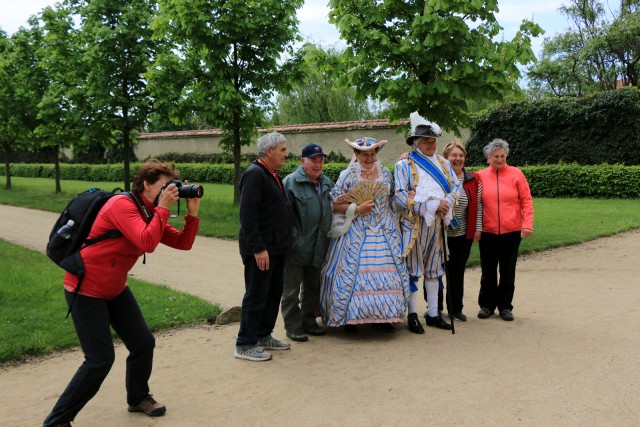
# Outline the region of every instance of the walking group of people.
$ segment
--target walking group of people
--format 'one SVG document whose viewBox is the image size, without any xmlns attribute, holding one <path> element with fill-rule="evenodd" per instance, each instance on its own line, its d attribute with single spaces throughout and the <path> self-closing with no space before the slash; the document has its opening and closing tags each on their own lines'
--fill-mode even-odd
<svg viewBox="0 0 640 427">
<path fill-rule="evenodd" d="M 286 137 L 274 131 L 258 139 L 259 159 L 246 170 L 241 181 L 239 244 L 244 266 L 246 292 L 243 299 L 240 329 L 236 341 L 235 358 L 264 362 L 273 358 L 269 350 L 287 350 L 291 345 L 271 336 L 281 307 L 287 338 L 304 343 L 310 336 L 326 334 L 325 327 L 343 327 L 346 333 L 357 333 L 359 325 L 366 324 L 385 332 L 395 331 L 394 324 L 407 322 L 410 332 L 425 334 L 419 315 L 421 287 L 426 305 L 424 319 L 427 326 L 448 330 L 453 328 L 443 317 L 443 277 L 447 266 L 447 280 L 450 292 L 446 302 L 448 313 L 460 322 L 468 319 L 463 312 L 464 274 L 472 243 L 479 241 L 482 273 L 480 286 L 478 318 L 485 319 L 495 314 L 496 308 L 503 321 L 514 321 L 512 301 L 514 293 L 516 260 L 521 239 L 533 235 L 533 203 L 527 179 L 520 170 L 506 163 L 510 145 L 502 139 L 492 140 L 483 150 L 489 166 L 475 174 L 465 169 L 466 149 L 458 142 L 449 143 L 441 155 L 436 154 L 437 140 L 442 134 L 438 125 L 412 112 L 410 136 L 406 140 L 411 150 L 396 163 L 394 175 L 377 160 L 377 152 L 388 142 L 367 137 L 344 141 L 353 149 L 354 159 L 334 183 L 322 173 L 326 157 L 320 145 L 310 144 L 303 148 L 299 168 L 281 180 L 276 171 L 285 164 L 287 154 Z M 322 319 L 322 326 L 317 323 L 318 313 Z"/>
<path fill-rule="evenodd" d="M 276 171 L 285 165 L 288 152 L 284 136 L 274 131 L 257 139 L 259 158 L 249 166 L 241 178 L 239 247 L 244 267 L 245 290 L 235 351 L 236 358 L 254 361 L 271 360 L 270 350 L 286 350 L 290 345 L 271 336 L 281 308 L 288 339 L 303 342 L 316 335 L 325 335 L 325 327 L 343 327 L 347 333 L 356 333 L 359 325 L 369 324 L 386 333 L 395 330 L 394 325 L 407 321 L 410 332 L 424 334 L 424 329 L 418 316 L 421 284 L 428 309 L 424 315 L 426 325 L 448 330 L 453 327 L 442 318 L 442 280 L 447 259 L 450 294 L 446 309 L 458 320 L 463 322 L 464 271 L 472 243 L 479 240 L 482 271 L 478 318 L 492 317 L 497 307 L 501 319 L 512 320 L 516 259 L 521 238 L 533 235 L 533 205 L 528 184 L 520 169 L 506 165 L 510 146 L 500 138 L 492 141 L 483 150 L 490 166 L 475 175 L 464 169 L 466 149 L 456 141 L 447 145 L 442 156 L 436 154 L 436 142 L 441 133 L 439 127 L 413 112 L 411 119 L 410 151 L 395 166 L 394 176 L 377 159 L 377 153 L 387 142 L 365 137 L 345 142 L 354 150 L 354 159 L 334 183 L 322 173 L 326 157 L 320 145 L 310 144 L 302 149 L 300 167 L 282 180 Z M 76 415 L 98 391 L 115 359 L 111 327 L 127 347 L 126 386 L 128 410 L 161 417 L 167 408 L 153 398 L 149 390 L 155 340 L 126 281 L 128 273 L 141 255 L 152 252 L 161 243 L 182 251 L 191 249 L 199 226 L 199 198 L 187 198 L 187 213 L 182 231 L 168 224 L 169 208 L 181 197 L 173 180 L 179 176 L 173 166 L 150 160 L 142 165 L 133 180 L 132 195 L 112 197 L 100 211 L 88 235 L 88 240 L 117 229 L 122 235 L 82 249 L 80 255 L 86 271 L 82 280 L 68 272 L 64 277 L 64 291 L 85 359 L 44 422 L 44 426 L 70 426 Z M 324 325 L 317 324 L 318 312 Z"/>
</svg>

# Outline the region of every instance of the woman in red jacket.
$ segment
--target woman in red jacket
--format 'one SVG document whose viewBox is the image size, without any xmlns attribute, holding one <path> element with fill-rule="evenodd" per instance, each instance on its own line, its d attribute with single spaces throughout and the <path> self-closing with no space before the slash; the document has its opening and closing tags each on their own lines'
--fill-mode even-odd
<svg viewBox="0 0 640 427">
<path fill-rule="evenodd" d="M 70 307 L 73 321 L 85 359 L 45 421 L 44 426 L 69 426 L 77 414 L 98 391 L 113 364 L 115 356 L 110 327 L 116 332 L 129 351 L 126 364 L 126 384 L 128 408 L 129 412 L 142 412 L 151 416 L 159 416 L 165 414 L 166 408 L 154 400 L 149 391 L 148 381 L 151 374 L 155 339 L 144 319 L 135 298 L 126 283 L 128 273 L 140 256 L 147 252 L 152 253 L 160 242 L 175 249 L 189 250 L 192 246 L 199 227 L 198 211 L 200 198 L 186 199 L 187 213 L 183 230 L 179 231 L 168 223 L 170 207 L 180 198 L 176 184 L 164 185 L 177 174 L 172 166 L 162 164 L 156 161 L 149 161 L 142 165 L 134 178 L 132 191 L 135 201 L 123 195 L 113 197 L 103 206 L 91 228 L 88 238 L 93 238 L 115 229 L 123 232 L 121 237 L 106 240 L 83 249 L 80 254 L 87 271 L 74 301 L 71 305 L 79 278 L 67 272 L 64 279 L 64 293 Z"/>
<path fill-rule="evenodd" d="M 495 139 L 482 149 L 488 161 L 489 167 L 477 173 L 482 185 L 483 222 L 481 238 L 479 245 L 482 271 L 480 291 L 478 301 L 480 308 L 478 318 L 485 319 L 493 315 L 497 306 L 501 318 L 506 321 L 514 321 L 512 301 L 514 293 L 516 264 L 519 247 L 522 238 L 531 236 L 533 232 L 533 203 L 528 182 L 523 174 L 518 168 L 507 165 L 509 146 L 507 142 L 501 139 Z M 498 268 L 500 276 L 498 281 Z"/>
<path fill-rule="evenodd" d="M 454 208 L 454 215 L 459 225 L 455 230 L 447 229 L 447 245 L 449 253 L 447 284 L 451 292 L 451 297 L 447 296 L 447 307 L 449 314 L 454 316 L 457 321 L 467 321 L 467 316 L 463 313 L 464 277 L 472 243 L 480 241 L 482 222 L 482 186 L 475 174 L 464 168 L 467 152 L 464 146 L 457 141 L 453 141 L 446 145 L 442 152 L 443 157 L 451 163 L 453 170 L 461 184 L 458 202 Z M 443 290 L 439 289 L 439 310 L 442 311 L 443 303 Z"/>
</svg>

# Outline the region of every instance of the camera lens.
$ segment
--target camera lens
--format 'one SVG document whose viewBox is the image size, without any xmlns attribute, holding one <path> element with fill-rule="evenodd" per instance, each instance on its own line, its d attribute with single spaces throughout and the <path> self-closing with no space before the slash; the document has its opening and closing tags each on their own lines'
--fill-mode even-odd
<svg viewBox="0 0 640 427">
<path fill-rule="evenodd" d="M 179 189 L 179 198 L 203 198 L 203 187 L 194 185 L 182 185 Z"/>
</svg>

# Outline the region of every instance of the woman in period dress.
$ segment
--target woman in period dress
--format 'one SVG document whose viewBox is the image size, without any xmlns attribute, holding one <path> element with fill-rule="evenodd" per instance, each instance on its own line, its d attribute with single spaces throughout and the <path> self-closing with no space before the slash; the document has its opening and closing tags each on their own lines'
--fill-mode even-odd
<svg viewBox="0 0 640 427">
<path fill-rule="evenodd" d="M 322 270 L 321 314 L 325 325 L 329 327 L 344 326 L 347 333 L 355 333 L 357 324 L 372 324 L 378 329 L 391 332 L 395 329 L 392 324 L 404 322 L 408 295 L 408 274 L 402 257 L 401 240 L 397 228 L 396 218 L 391 205 L 394 193 L 394 183 L 391 173 L 377 161 L 377 152 L 388 141 L 377 141 L 372 138 L 364 137 L 354 141 L 345 140 L 354 150 L 356 161 L 341 173 L 331 194 L 334 202 L 333 213 L 346 215 L 346 222 L 337 233 L 335 227 L 330 233 L 331 240 L 325 263 Z"/>
</svg>

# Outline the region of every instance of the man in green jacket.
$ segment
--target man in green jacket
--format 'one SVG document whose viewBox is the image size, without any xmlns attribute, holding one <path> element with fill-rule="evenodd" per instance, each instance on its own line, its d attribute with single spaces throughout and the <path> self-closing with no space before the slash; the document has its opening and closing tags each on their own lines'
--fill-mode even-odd
<svg viewBox="0 0 640 427">
<path fill-rule="evenodd" d="M 295 223 L 293 232 L 294 246 L 287 254 L 284 270 L 284 286 L 281 307 L 287 337 L 295 341 L 303 342 L 308 340 L 308 335 L 325 335 L 325 329 L 316 323 L 316 311 L 319 305 L 320 283 L 320 270 L 325 258 L 329 240 L 327 234 L 331 226 L 332 208 L 329 193 L 334 186 L 334 182 L 322 173 L 326 157 L 319 145 L 309 144 L 302 149 L 301 163 L 297 170 L 285 177 L 283 183 L 292 205 Z"/>
</svg>

